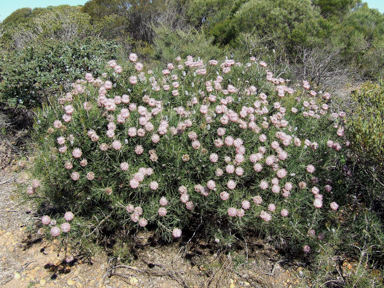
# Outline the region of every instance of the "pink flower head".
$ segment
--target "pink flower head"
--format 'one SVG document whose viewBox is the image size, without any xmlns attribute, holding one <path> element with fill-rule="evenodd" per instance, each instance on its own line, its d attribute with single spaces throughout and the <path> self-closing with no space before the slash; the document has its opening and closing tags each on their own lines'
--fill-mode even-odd
<svg viewBox="0 0 384 288">
<path fill-rule="evenodd" d="M 106 137 L 113 138 L 115 135 L 114 130 L 107 130 L 106 135 L 108 136 Z"/>
<path fill-rule="evenodd" d="M 311 164 L 309 165 L 308 165 L 306 169 L 308 173 L 313 173 L 315 171 L 315 167 Z"/>
<path fill-rule="evenodd" d="M 206 105 L 201 105 L 200 110 L 201 113 L 203 114 L 207 114 L 208 110 L 208 106 Z"/>
<path fill-rule="evenodd" d="M 148 222 L 145 218 L 140 218 L 139 221 L 139 226 L 143 227 L 147 226 Z"/>
<path fill-rule="evenodd" d="M 230 194 L 225 191 L 224 191 L 220 193 L 220 198 L 224 201 L 228 200 L 230 195 Z"/>
<path fill-rule="evenodd" d="M 276 150 L 278 147 L 279 149 L 279 143 L 277 141 L 273 141 L 271 144 L 271 147 Z"/>
<path fill-rule="evenodd" d="M 190 140 L 196 140 L 197 138 L 198 137 L 196 132 L 192 131 L 188 133 L 188 136 Z"/>
<path fill-rule="evenodd" d="M 92 180 L 95 178 L 95 174 L 92 172 L 88 172 L 86 178 L 87 176 L 87 179 L 91 181 Z"/>
<path fill-rule="evenodd" d="M 218 155 L 216 153 L 212 153 L 210 156 L 210 161 L 214 163 L 216 163 L 218 160 Z"/>
<path fill-rule="evenodd" d="M 264 180 L 260 182 L 260 188 L 264 190 L 268 188 L 268 182 Z"/>
<path fill-rule="evenodd" d="M 253 199 L 254 203 L 258 205 L 262 203 L 263 201 L 261 196 L 255 196 Z"/>
<path fill-rule="evenodd" d="M 314 186 L 313 188 L 312 186 L 311 192 L 315 195 L 319 194 L 320 191 L 318 187 Z"/>
<path fill-rule="evenodd" d="M 130 180 L 130 184 L 131 188 L 135 189 L 138 188 L 139 184 L 139 181 L 138 180 L 134 178 L 135 179 Z"/>
<path fill-rule="evenodd" d="M 259 163 L 257 163 L 254 165 L 254 169 L 256 172 L 260 172 L 263 168 L 263 166 Z"/>
<path fill-rule="evenodd" d="M 218 127 L 217 133 L 219 136 L 223 136 L 225 134 L 226 130 L 225 128 L 220 127 L 219 129 Z"/>
<path fill-rule="evenodd" d="M 50 232 L 53 237 L 55 237 L 59 236 L 61 231 L 60 232 L 60 228 L 55 226 L 54 228 L 53 226 Z"/>
<path fill-rule="evenodd" d="M 138 155 L 142 154 L 144 151 L 143 147 L 141 145 L 137 145 L 135 148 L 135 153 Z"/>
<path fill-rule="evenodd" d="M 291 182 L 287 182 L 284 187 L 287 191 L 291 191 L 293 187 L 293 184 Z"/>
<path fill-rule="evenodd" d="M 262 134 L 259 136 L 260 143 L 261 142 L 265 142 L 267 139 L 266 135 Z"/>
<path fill-rule="evenodd" d="M 286 217 L 289 215 L 289 211 L 286 209 L 282 209 L 281 212 L 281 216 Z"/>
<path fill-rule="evenodd" d="M 266 164 L 269 166 L 273 165 L 275 160 L 275 156 L 271 155 L 270 157 L 269 155 L 266 159 Z"/>
<path fill-rule="evenodd" d="M 272 212 L 276 210 L 276 208 L 275 204 L 269 204 L 268 206 L 268 210 Z"/>
<path fill-rule="evenodd" d="M 181 229 L 175 228 L 172 233 L 173 237 L 176 238 L 180 238 L 182 235 L 182 231 Z"/>
<path fill-rule="evenodd" d="M 272 187 L 272 192 L 276 194 L 280 192 L 280 186 L 276 184 L 275 183 Z"/>
<path fill-rule="evenodd" d="M 223 171 L 221 168 L 217 168 L 215 172 L 215 175 L 218 177 L 222 176 L 224 172 Z"/>
<path fill-rule="evenodd" d="M 69 211 L 64 214 L 64 219 L 69 222 L 70 220 L 71 222 L 74 218 L 74 214 L 71 212 Z"/>
<path fill-rule="evenodd" d="M 263 61 L 260 61 L 259 64 L 261 67 L 266 68 L 267 67 L 267 63 Z"/>
<path fill-rule="evenodd" d="M 279 170 L 278 170 L 276 174 L 278 178 L 282 179 L 283 178 L 287 175 L 287 171 L 285 169 L 281 169 Z"/>
<path fill-rule="evenodd" d="M 316 236 L 316 231 L 314 229 L 310 229 L 308 232 L 308 236 L 312 238 L 315 238 Z"/>
<path fill-rule="evenodd" d="M 229 180 L 227 184 L 228 189 L 232 190 L 236 188 L 236 182 L 232 180 Z"/>
<path fill-rule="evenodd" d="M 160 207 L 158 211 L 159 216 L 164 216 L 168 213 L 167 212 L 166 208 L 162 207 Z"/>
<path fill-rule="evenodd" d="M 260 214 L 260 216 L 263 220 L 267 222 L 271 221 L 272 217 L 270 214 L 264 211 L 263 210 Z"/>
<path fill-rule="evenodd" d="M 128 170 L 129 166 L 127 162 L 122 162 L 120 165 L 121 170 L 126 171 Z"/>
<path fill-rule="evenodd" d="M 139 62 L 135 64 L 135 70 L 138 71 L 142 71 L 144 67 L 142 63 Z"/>
<path fill-rule="evenodd" d="M 113 68 L 117 65 L 116 60 L 112 60 L 108 61 L 108 63 L 109 67 Z M 87 78 L 87 74 L 90 74 L 92 76 L 90 73 L 87 73 L 86 76 Z"/>
<path fill-rule="evenodd" d="M 137 135 L 137 131 L 135 127 L 130 127 L 128 130 L 128 135 L 131 137 L 135 137 Z"/>
<path fill-rule="evenodd" d="M 59 129 L 62 127 L 62 124 L 60 120 L 55 120 L 53 126 L 54 124 L 54 128 Z"/>
<path fill-rule="evenodd" d="M 201 145 L 199 141 L 197 140 L 196 140 L 192 142 L 192 147 L 197 150 L 198 149 L 202 146 Z"/>
<path fill-rule="evenodd" d="M 235 160 L 238 164 L 242 163 L 245 159 L 244 155 L 241 153 L 235 155 Z M 237 151 L 240 152 L 244 152 L 242 151 Z"/>
<path fill-rule="evenodd" d="M 234 140 L 232 136 L 227 136 L 225 139 L 225 144 L 228 146 L 232 146 L 234 142 Z"/>
<path fill-rule="evenodd" d="M 115 140 L 114 142 L 113 140 L 112 147 L 116 150 L 120 150 L 122 146 L 121 142 L 117 140 Z"/>
<path fill-rule="evenodd" d="M 160 139 L 159 135 L 155 134 L 154 134 L 151 139 L 154 144 L 155 142 L 155 144 L 159 142 L 160 140 Z"/>
<path fill-rule="evenodd" d="M 68 233 L 70 231 L 71 227 L 72 226 L 68 223 L 66 222 L 61 225 L 61 229 L 64 233 Z"/>
<path fill-rule="evenodd" d="M 320 199 L 318 198 L 314 200 L 314 206 L 317 208 L 321 208 L 323 204 L 323 201 Z"/>
<path fill-rule="evenodd" d="M 246 210 L 248 210 L 250 207 L 250 202 L 246 200 L 242 201 L 242 208 Z"/>
<path fill-rule="evenodd" d="M 79 158 L 82 156 L 82 152 L 81 149 L 77 148 L 75 148 L 72 153 L 73 157 L 75 158 Z"/>
<path fill-rule="evenodd" d="M 136 76 L 131 76 L 129 77 L 129 81 L 132 85 L 136 85 L 138 81 Z"/>
<path fill-rule="evenodd" d="M 140 215 L 138 215 L 134 213 L 130 215 L 132 216 L 130 217 L 132 222 L 136 222 L 135 223 L 139 221 Z"/>
<path fill-rule="evenodd" d="M 78 180 L 80 176 L 78 172 L 74 172 L 71 174 L 71 178 L 73 181 L 77 181 Z"/>
<path fill-rule="evenodd" d="M 309 253 L 311 249 L 310 248 L 308 245 L 304 245 L 306 246 L 303 246 L 303 250 L 305 253 Z"/>
<path fill-rule="evenodd" d="M 272 179 L 271 182 L 273 185 L 278 185 L 279 183 L 279 179 L 275 177 L 275 178 Z"/>
<path fill-rule="evenodd" d="M 328 185 L 327 186 L 326 184 L 325 189 L 327 192 L 331 192 L 332 190 L 332 186 Z"/>
<path fill-rule="evenodd" d="M 182 194 L 180 197 L 181 202 L 183 203 L 187 203 L 189 200 L 189 195 L 185 193 L 186 194 Z"/>
<path fill-rule="evenodd" d="M 134 174 L 134 180 L 135 178 L 138 182 L 142 182 L 144 180 L 144 176 L 145 176 L 143 173 L 139 172 Z"/>
<path fill-rule="evenodd" d="M 218 148 L 222 147 L 224 144 L 222 140 L 221 139 L 217 139 L 214 141 L 214 145 Z"/>
<path fill-rule="evenodd" d="M 207 183 L 207 187 L 211 190 L 215 189 L 216 185 L 214 181 L 213 180 L 209 180 Z"/>
<path fill-rule="evenodd" d="M 241 176 L 244 174 L 244 169 L 241 167 L 237 167 L 235 171 L 236 175 Z"/>
<path fill-rule="evenodd" d="M 27 189 L 27 193 L 31 195 L 35 193 L 35 189 L 31 186 L 28 186 Z"/>
<path fill-rule="evenodd" d="M 63 118 L 64 122 L 70 122 L 72 120 L 72 116 L 68 114 L 64 114 L 62 118 Z"/>
<path fill-rule="evenodd" d="M 235 169 L 234 165 L 227 165 L 226 168 L 226 172 L 230 174 L 234 173 Z"/>
<path fill-rule="evenodd" d="M 72 105 L 68 105 L 64 107 L 65 113 L 70 115 L 71 114 L 74 112 L 74 109 Z"/>
<path fill-rule="evenodd" d="M 112 88 L 112 82 L 108 80 L 106 81 L 105 81 L 104 85 L 105 89 L 109 90 L 110 89 Z"/>
<path fill-rule="evenodd" d="M 135 207 L 134 212 L 134 214 L 139 215 L 139 216 L 142 215 L 143 211 L 143 209 L 139 206 L 137 207 Z"/>
<path fill-rule="evenodd" d="M 165 197 L 161 197 L 160 201 L 159 202 L 161 206 L 166 206 L 168 203 L 167 199 Z"/>
<path fill-rule="evenodd" d="M 67 146 L 65 145 L 63 146 L 58 149 L 60 153 L 65 153 L 67 150 Z"/>
<path fill-rule="evenodd" d="M 116 65 L 114 68 L 115 72 L 119 74 L 122 73 L 122 67 L 120 65 Z"/>
<path fill-rule="evenodd" d="M 237 209 L 236 214 L 238 217 L 243 217 L 245 215 L 245 211 L 242 209 Z"/>
<path fill-rule="evenodd" d="M 159 186 L 158 183 L 159 182 L 153 181 L 150 183 L 150 189 L 153 190 L 157 190 L 158 186 Z"/>
<path fill-rule="evenodd" d="M 35 178 L 32 182 L 32 187 L 34 188 L 38 188 L 40 185 L 40 181 L 36 179 Z"/>
<path fill-rule="evenodd" d="M 330 205 L 331 209 L 335 211 L 339 208 L 339 206 L 336 202 L 332 202 Z"/>
<path fill-rule="evenodd" d="M 135 53 L 131 53 L 129 56 L 129 60 L 132 62 L 136 62 L 138 58 L 136 54 Z"/>
<path fill-rule="evenodd" d="M 42 217 L 41 220 L 44 225 L 49 225 L 51 221 L 50 217 L 45 215 L 45 216 Z"/>
<path fill-rule="evenodd" d="M 65 138 L 61 136 L 62 137 L 58 137 L 57 140 L 58 144 L 60 145 L 64 145 L 65 141 Z"/>
<path fill-rule="evenodd" d="M 228 212 L 227 210 L 229 216 L 231 217 L 235 217 L 237 215 L 237 211 L 236 208 L 230 207 L 232 208 L 228 208 Z"/>
</svg>

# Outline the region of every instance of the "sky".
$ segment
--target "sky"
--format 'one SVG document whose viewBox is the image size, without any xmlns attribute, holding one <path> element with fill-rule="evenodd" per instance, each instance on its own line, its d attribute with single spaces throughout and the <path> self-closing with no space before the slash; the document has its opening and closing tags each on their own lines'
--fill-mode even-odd
<svg viewBox="0 0 384 288">
<path fill-rule="evenodd" d="M 44 8 L 48 6 L 70 5 L 73 6 L 80 5 L 84 5 L 89 0 L 0 0 L 0 20 L 3 21 L 7 17 L 13 12 L 18 9 L 23 8 Z"/>
<path fill-rule="evenodd" d="M 55 6 L 67 4 L 72 6 L 79 5 L 84 5 L 88 0 L 0 0 L 0 21 L 2 21 L 13 12 L 18 9 L 27 7 L 32 8 L 41 7 L 39 8 L 44 8 L 48 6 Z M 384 0 L 366 0 L 362 2 L 367 2 L 369 7 L 378 9 L 382 13 L 384 13 Z"/>
</svg>

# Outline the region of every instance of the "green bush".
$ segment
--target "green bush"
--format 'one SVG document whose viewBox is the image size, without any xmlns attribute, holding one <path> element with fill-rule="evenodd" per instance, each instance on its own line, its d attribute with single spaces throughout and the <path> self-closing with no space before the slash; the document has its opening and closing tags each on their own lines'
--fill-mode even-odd
<svg viewBox="0 0 384 288">
<path fill-rule="evenodd" d="M 38 106 L 47 99 L 47 95 L 53 95 L 67 90 L 72 82 L 89 71 L 94 71 L 95 75 L 100 74 L 105 62 L 109 59 L 116 59 L 119 55 L 119 49 L 115 42 L 110 42 L 96 38 L 87 38 L 87 39 L 65 42 L 54 40 L 41 43 L 34 43 L 24 49 L 16 50 L 5 52 L 0 63 L 1 78 L 0 89 L 0 94 L 2 101 L 12 104 L 19 104 L 29 107 L 34 107 Z"/>
<path fill-rule="evenodd" d="M 244 64 L 229 60 L 219 63 L 205 63 L 189 56 L 185 62 L 178 58 L 179 62 L 144 72 L 140 63 L 128 63 L 122 68 L 111 60 L 107 73 L 96 79 L 87 73 L 86 80 L 78 80 L 72 92 L 56 101 L 51 101 L 52 106 L 45 105 L 38 114 L 35 130 L 36 153 L 31 170 L 34 179 L 26 190 L 35 197 L 41 208 L 40 212 L 57 220 L 53 223 L 44 218 L 48 228 L 42 228 L 47 234 L 60 232 L 57 226 L 64 222 L 63 215 L 69 210 L 76 216 L 69 235 L 86 237 L 124 230 L 155 228 L 163 238 L 169 240 L 199 228 L 211 239 L 221 244 L 230 243 L 234 234 L 257 230 L 301 250 L 315 247 L 329 236 L 327 230 L 338 223 L 338 206 L 347 203 L 341 180 L 349 177 L 340 167 L 338 160 L 343 143 L 343 125 L 345 113 L 330 113 L 327 102 L 331 101 L 329 93 L 317 94 L 306 81 L 303 86 L 287 87 L 285 80 L 276 78 L 261 65 L 251 62 Z"/>
<path fill-rule="evenodd" d="M 363 84 L 360 89 L 351 95 L 353 103 L 352 104 L 353 113 L 348 122 L 348 130 L 350 131 L 353 148 L 359 152 L 368 153 L 368 155 L 377 161 L 381 165 L 383 165 L 384 157 L 384 87 L 382 82 L 376 84 L 374 83 L 368 82 Z"/>
</svg>

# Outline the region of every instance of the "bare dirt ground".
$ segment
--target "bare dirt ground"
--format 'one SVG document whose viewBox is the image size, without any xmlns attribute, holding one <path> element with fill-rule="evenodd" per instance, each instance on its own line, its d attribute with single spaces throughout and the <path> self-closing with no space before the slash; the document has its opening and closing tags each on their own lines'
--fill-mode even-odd
<svg viewBox="0 0 384 288">
<path fill-rule="evenodd" d="M 41 215 L 37 215 L 32 203 L 21 203 L 20 194 L 17 190 L 16 184 L 26 180 L 27 176 L 20 168 L 10 146 L 3 141 L 0 145 L 0 221 L 0 286 L 8 288 L 29 287 L 160 287 L 168 288 L 181 287 L 303 287 L 306 282 L 301 277 L 303 268 L 298 265 L 281 261 L 282 257 L 274 248 L 261 239 L 254 239 L 235 248 L 230 252 L 222 253 L 202 240 L 195 239 L 186 245 L 176 242 L 168 245 L 150 242 L 151 236 L 150 232 L 138 234 L 133 240 L 135 244 L 126 251 L 129 259 L 128 263 L 112 257 L 104 250 L 100 248 L 98 253 L 89 261 L 85 259 L 77 259 L 70 263 L 66 263 L 64 251 L 59 251 L 60 246 L 57 240 L 52 243 L 31 233 L 28 228 L 33 221 L 40 219 Z M 123 249 L 120 247 L 115 247 L 111 249 Z"/>
</svg>

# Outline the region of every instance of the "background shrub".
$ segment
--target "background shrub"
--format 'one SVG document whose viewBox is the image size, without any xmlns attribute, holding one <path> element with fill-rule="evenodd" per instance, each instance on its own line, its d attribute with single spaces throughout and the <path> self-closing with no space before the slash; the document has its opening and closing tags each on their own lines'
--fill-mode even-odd
<svg viewBox="0 0 384 288">
<path fill-rule="evenodd" d="M 348 123 L 349 128 L 353 142 L 353 146 L 359 153 L 366 153 L 381 165 L 383 165 L 384 157 L 384 88 L 382 82 L 376 83 L 367 82 L 360 87 L 360 89 L 352 93 L 352 101 L 351 106 L 353 113 Z"/>
<path fill-rule="evenodd" d="M 72 82 L 88 71 L 94 71 L 95 75 L 99 75 L 107 59 L 115 59 L 119 57 L 119 47 L 115 42 L 89 37 L 90 38 L 69 42 L 65 42 L 54 40 L 48 40 L 43 43 L 33 43 L 24 49 L 13 50 L 9 52 L 4 53 L 0 66 L 1 75 L 0 92 L 2 100 L 11 104 L 21 104 L 27 107 L 36 107 L 46 100 L 48 95 L 53 95 L 67 90 Z"/>
</svg>

